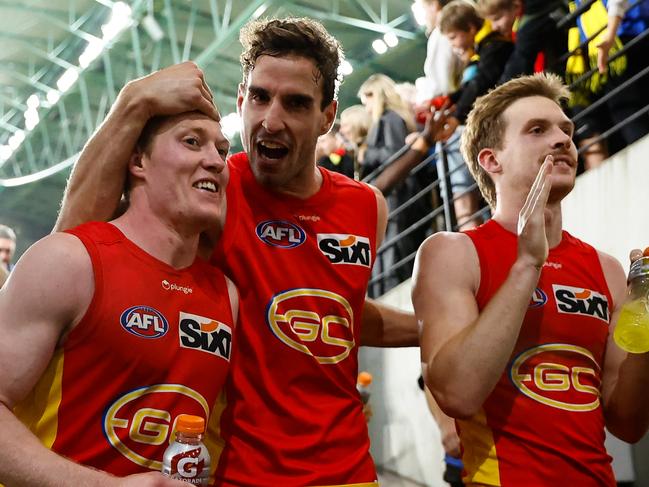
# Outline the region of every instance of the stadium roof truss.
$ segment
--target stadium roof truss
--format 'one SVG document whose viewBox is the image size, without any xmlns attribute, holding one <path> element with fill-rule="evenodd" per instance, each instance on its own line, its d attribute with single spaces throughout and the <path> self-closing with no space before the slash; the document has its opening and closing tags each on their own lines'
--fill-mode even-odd
<svg viewBox="0 0 649 487">
<path fill-rule="evenodd" d="M 46 177 L 71 166 L 85 143 L 104 118 L 122 86 L 129 81 L 171 64 L 190 59 L 195 61 L 203 68 L 222 115 L 235 111 L 236 89 L 241 77 L 238 36 L 241 27 L 251 18 L 294 15 L 318 19 L 341 41 L 355 72 L 343 86 L 354 88 L 371 72 L 382 71 L 402 79 L 413 78 L 421 71 L 422 57 L 410 63 L 403 63 L 404 53 L 379 56 L 371 49 L 372 42 L 386 34 L 403 41 L 402 45 L 416 45 L 421 49 L 423 37 L 416 26 L 410 10 L 411 0 L 309 0 L 295 1 L 273 0 L 126 0 L 119 2 L 108 0 L 36 0 L 14 1 L 0 0 L 0 110 L 0 188 L 23 185 Z M 348 90 L 348 99 L 355 99 L 355 91 Z"/>
</svg>

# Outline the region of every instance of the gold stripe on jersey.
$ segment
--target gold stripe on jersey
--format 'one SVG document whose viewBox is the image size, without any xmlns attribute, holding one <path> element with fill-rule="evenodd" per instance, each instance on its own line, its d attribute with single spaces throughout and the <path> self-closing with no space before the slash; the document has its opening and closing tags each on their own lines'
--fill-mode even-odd
<svg viewBox="0 0 649 487">
<path fill-rule="evenodd" d="M 463 445 L 471 445 L 471 448 L 463 451 L 462 459 L 464 464 L 464 468 L 468 476 L 462 480 L 467 484 L 474 483 L 492 485 L 497 486 L 501 485 L 500 481 L 498 459 L 495 443 L 492 432 L 487 424 L 485 411 L 481 408 L 479 412 L 468 421 L 464 420 L 457 420 L 459 427 L 459 436 Z"/>
<path fill-rule="evenodd" d="M 210 485 L 214 484 L 215 476 L 215 472 L 225 445 L 225 441 L 222 437 L 220 426 L 221 416 L 227 405 L 226 393 L 223 390 L 219 395 L 215 403 L 212 408 L 208 422 L 205 435 L 204 442 L 210 454 L 211 461 L 210 470 Z"/>
<path fill-rule="evenodd" d="M 47 368 L 36 385 L 27 397 L 14 407 L 14 413 L 39 439 L 47 448 L 52 448 L 56 438 L 58 427 L 58 411 L 62 396 L 62 378 L 64 359 L 63 348 L 56 350 Z"/>
</svg>

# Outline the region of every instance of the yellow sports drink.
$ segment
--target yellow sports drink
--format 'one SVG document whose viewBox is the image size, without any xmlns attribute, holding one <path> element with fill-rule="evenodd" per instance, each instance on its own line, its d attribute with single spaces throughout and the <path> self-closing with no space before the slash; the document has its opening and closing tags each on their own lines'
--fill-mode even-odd
<svg viewBox="0 0 649 487">
<path fill-rule="evenodd" d="M 629 278 L 628 297 L 622 308 L 615 328 L 613 337 L 618 346 L 629 353 L 642 353 L 649 352 L 649 257 L 643 257 L 632 263 Z"/>
</svg>

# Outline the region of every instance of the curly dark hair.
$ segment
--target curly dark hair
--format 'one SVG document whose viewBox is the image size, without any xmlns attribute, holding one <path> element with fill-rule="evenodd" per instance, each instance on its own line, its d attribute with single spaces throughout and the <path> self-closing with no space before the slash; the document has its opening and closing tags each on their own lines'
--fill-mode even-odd
<svg viewBox="0 0 649 487">
<path fill-rule="evenodd" d="M 268 19 L 251 21 L 243 27 L 240 33 L 240 39 L 243 49 L 240 59 L 243 70 L 243 80 L 245 84 L 258 58 L 263 55 L 278 57 L 293 55 L 313 60 L 319 71 L 319 75 L 322 79 L 323 98 L 321 108 L 325 108 L 336 98 L 338 87 L 341 80 L 337 69 L 345 57 L 339 43 L 324 27 L 321 23 L 307 18 L 284 18 L 282 19 Z"/>
</svg>

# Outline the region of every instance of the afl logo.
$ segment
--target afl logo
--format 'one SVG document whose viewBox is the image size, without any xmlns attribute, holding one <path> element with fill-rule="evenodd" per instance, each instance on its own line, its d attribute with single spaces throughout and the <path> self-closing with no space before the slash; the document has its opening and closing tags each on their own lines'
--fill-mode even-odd
<svg viewBox="0 0 649 487">
<path fill-rule="evenodd" d="M 146 468 L 160 471 L 162 454 L 167 444 L 172 441 L 177 418 L 180 413 L 198 415 L 205 418 L 209 417 L 209 408 L 207 400 L 197 391 L 179 384 L 157 384 L 129 392 L 118 398 L 107 408 L 102 421 L 104 436 L 113 448 L 133 463 Z"/>
<path fill-rule="evenodd" d="M 530 303 L 528 307 L 531 309 L 540 307 L 546 304 L 547 300 L 547 296 L 542 289 L 537 287 L 533 293 Z"/>
<path fill-rule="evenodd" d="M 166 334 L 169 328 L 167 320 L 160 312 L 153 308 L 143 305 L 139 305 L 128 308 L 121 314 L 120 321 L 122 327 L 128 332 L 138 337 L 150 339 L 160 338 Z"/>
<path fill-rule="evenodd" d="M 306 239 L 306 234 L 303 229 L 297 225 L 287 221 L 279 220 L 267 220 L 258 224 L 256 228 L 256 234 L 260 240 L 269 245 L 281 248 L 294 248 L 304 243 Z"/>
<path fill-rule="evenodd" d="M 601 380 L 600 367 L 591 352 L 585 348 L 569 344 L 556 343 L 542 345 L 526 350 L 516 357 L 510 366 L 510 378 L 515 387 L 523 394 L 534 401 L 555 408 L 575 412 L 585 412 L 595 410 L 600 404 L 600 390 Z"/>
</svg>

